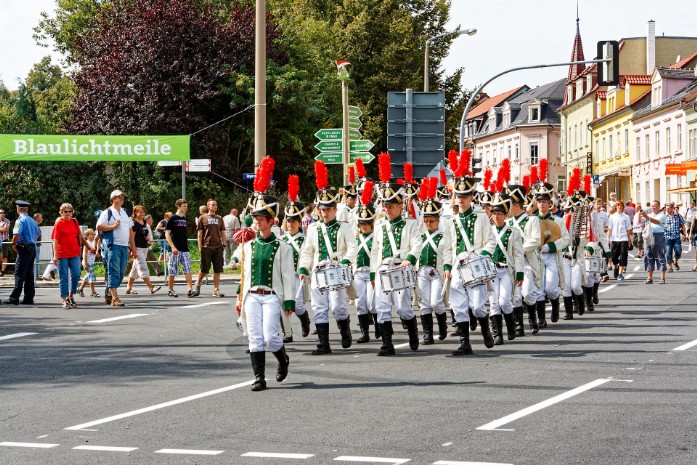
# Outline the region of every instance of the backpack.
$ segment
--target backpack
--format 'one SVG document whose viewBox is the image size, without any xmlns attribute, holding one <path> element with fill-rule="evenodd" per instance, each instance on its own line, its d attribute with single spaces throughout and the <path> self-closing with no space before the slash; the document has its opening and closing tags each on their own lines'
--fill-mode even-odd
<svg viewBox="0 0 697 465">
<path fill-rule="evenodd" d="M 101 239 L 105 247 L 109 248 L 114 242 L 114 237 L 113 230 L 109 231 L 97 231 L 97 234 Z M 113 218 L 113 214 L 111 208 L 108 208 L 107 221 L 107 226 L 112 218 Z"/>
</svg>

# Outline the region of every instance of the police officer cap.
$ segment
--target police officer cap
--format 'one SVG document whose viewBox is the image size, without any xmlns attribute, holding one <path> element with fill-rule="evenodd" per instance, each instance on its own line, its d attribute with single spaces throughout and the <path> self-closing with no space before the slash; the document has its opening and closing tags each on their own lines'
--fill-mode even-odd
<svg viewBox="0 0 697 465">
<path fill-rule="evenodd" d="M 20 208 L 28 208 L 30 205 L 30 203 L 26 201 L 22 200 L 16 200 L 15 203 L 16 206 Z"/>
</svg>

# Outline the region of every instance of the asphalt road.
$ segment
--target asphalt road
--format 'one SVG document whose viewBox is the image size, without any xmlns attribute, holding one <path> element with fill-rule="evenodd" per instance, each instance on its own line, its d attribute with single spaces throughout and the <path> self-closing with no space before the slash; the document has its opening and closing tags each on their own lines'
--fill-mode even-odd
<svg viewBox="0 0 697 465">
<path fill-rule="evenodd" d="M 597 311 L 569 321 L 561 321 L 540 332 L 487 351 L 478 332 L 471 334 L 475 356 L 454 358 L 448 354 L 458 346 L 454 337 L 412 353 L 406 345 L 406 333 L 396 324 L 397 357 L 377 357 L 378 341 L 341 349 L 338 331 L 332 323 L 332 355 L 310 356 L 315 337 L 299 338 L 299 321 L 293 316 L 297 341 L 289 345 L 290 375 L 281 385 L 274 380 L 276 360 L 267 353 L 268 390 L 257 394 L 248 390 L 253 376 L 244 338 L 234 325 L 232 298 L 209 298 L 212 286 L 204 287 L 204 297 L 171 299 L 164 294 L 124 296 L 125 308 L 106 307 L 101 299 L 80 298 L 77 310 L 60 309 L 57 289 L 39 289 L 36 307 L 0 307 L 0 464 L 326 464 L 330 463 L 491 464 L 697 464 L 697 272 L 689 271 L 695 261 L 687 259 L 679 272 L 668 274 L 668 285 L 643 285 L 644 272 L 632 270 L 642 262 L 630 260 L 628 281 L 604 283 Z M 224 284 L 222 291 L 232 296 L 232 284 Z M 351 322 L 357 338 L 357 320 Z M 0 290 L 4 299 L 9 289 Z"/>
</svg>

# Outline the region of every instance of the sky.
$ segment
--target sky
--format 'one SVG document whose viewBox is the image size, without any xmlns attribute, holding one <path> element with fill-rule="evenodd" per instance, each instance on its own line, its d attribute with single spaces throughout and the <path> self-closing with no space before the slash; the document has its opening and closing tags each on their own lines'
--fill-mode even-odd
<svg viewBox="0 0 697 465">
<path fill-rule="evenodd" d="M 463 36 L 456 38 L 443 66 L 449 73 L 460 67 L 465 67 L 464 86 L 471 90 L 497 73 L 515 67 L 569 61 L 576 28 L 576 0 L 537 0 L 525 2 L 518 0 L 490 0 L 485 2 L 468 0 L 452 0 L 450 28 L 477 28 L 476 36 Z M 683 36 L 696 35 L 694 19 L 697 11 L 694 0 L 634 0 L 630 2 L 614 0 L 579 0 L 580 28 L 586 59 L 595 57 L 596 43 L 601 40 L 617 40 L 624 37 L 646 36 L 648 19 L 656 20 L 656 35 Z M 9 89 L 17 89 L 18 79 L 24 79 L 32 66 L 47 54 L 54 56 L 55 63 L 60 56 L 51 50 L 38 46 L 32 37 L 33 29 L 38 23 L 42 11 L 52 12 L 56 0 L 0 0 L 0 78 Z M 483 90 L 492 95 L 526 84 L 533 87 L 566 77 L 567 67 L 515 72 L 496 79 Z"/>
</svg>

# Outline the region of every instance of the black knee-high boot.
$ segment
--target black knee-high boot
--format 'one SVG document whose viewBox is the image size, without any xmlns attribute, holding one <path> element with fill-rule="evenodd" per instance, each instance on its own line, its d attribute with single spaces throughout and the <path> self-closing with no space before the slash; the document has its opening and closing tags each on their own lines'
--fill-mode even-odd
<svg viewBox="0 0 697 465">
<path fill-rule="evenodd" d="M 492 348 L 494 345 L 494 340 L 491 334 L 488 317 L 477 318 L 481 327 L 481 331 L 486 348 Z"/>
<path fill-rule="evenodd" d="M 559 315 L 560 305 L 559 298 L 555 298 L 557 299 L 550 299 L 552 309 L 551 312 L 551 320 L 554 324 L 555 323 L 559 320 Z"/>
<path fill-rule="evenodd" d="M 493 316 L 493 320 L 497 330 L 496 336 L 492 330 L 492 336 L 494 339 L 494 345 L 504 345 L 503 334 L 503 316 L 500 314 Z"/>
<path fill-rule="evenodd" d="M 575 300 L 576 299 L 578 307 L 578 312 L 579 316 L 583 315 L 585 312 L 585 299 L 586 301 L 585 294 L 585 289 L 587 288 L 582 288 L 583 292 L 582 294 L 578 295 L 574 295 Z M 589 288 L 587 289 L 591 289 L 593 288 Z"/>
<path fill-rule="evenodd" d="M 379 323 L 378 322 L 378 316 L 376 312 L 375 314 L 371 314 L 374 324 L 375 329 L 374 330 L 374 335 L 376 339 L 380 339 L 381 337 L 381 328 Z"/>
<path fill-rule="evenodd" d="M 595 283 L 593 286 L 593 290 L 592 301 L 593 304 L 599 304 L 598 289 L 599 291 L 599 283 Z"/>
<path fill-rule="evenodd" d="M 250 356 L 253 370 L 255 377 L 255 381 L 250 389 L 253 391 L 260 391 L 266 389 L 265 372 L 265 351 L 259 352 L 250 352 Z"/>
<path fill-rule="evenodd" d="M 545 314 L 546 312 L 545 301 L 540 301 L 536 302 L 536 310 L 538 318 L 538 325 L 540 329 L 546 328 L 547 326 L 546 318 Z"/>
<path fill-rule="evenodd" d="M 329 342 L 329 323 L 317 323 L 316 325 L 318 336 L 319 342 L 316 349 L 312 351 L 312 355 L 322 355 L 331 353 L 331 350 Z"/>
<path fill-rule="evenodd" d="M 288 374 L 289 358 L 285 350 L 285 347 L 283 347 L 278 351 L 273 353 L 277 360 L 279 364 L 277 369 L 276 380 L 281 383 L 286 378 Z"/>
<path fill-rule="evenodd" d="M 310 320 L 309 315 L 307 311 L 301 315 L 297 315 L 301 323 L 302 335 L 303 337 L 307 337 L 309 335 L 310 331 Z"/>
<path fill-rule="evenodd" d="M 521 337 L 525 336 L 524 327 L 524 306 L 519 307 L 515 307 L 513 310 L 513 315 L 515 323 L 515 333 L 516 337 Z"/>
<path fill-rule="evenodd" d="M 386 356 L 395 355 L 395 350 L 392 341 L 393 330 L 391 321 L 380 324 L 381 333 L 382 337 L 382 345 L 377 355 L 380 356 Z"/>
<path fill-rule="evenodd" d="M 337 321 L 337 325 L 341 335 L 342 343 L 342 348 L 350 348 L 352 344 L 352 336 L 350 326 L 350 317 L 345 318 L 347 319 Z"/>
<path fill-rule="evenodd" d="M 565 316 L 562 318 L 565 320 L 572 320 L 573 318 L 573 312 L 574 304 L 575 302 L 574 297 L 568 297 L 564 296 L 563 299 L 565 311 Z"/>
<path fill-rule="evenodd" d="M 495 340 L 498 336 L 500 328 L 500 327 L 501 326 L 496 324 L 496 320 L 494 315 L 489 315 L 489 320 L 491 331 L 492 336 Z"/>
<path fill-rule="evenodd" d="M 523 304 L 527 307 L 528 319 L 532 334 L 537 334 L 539 331 L 539 327 L 537 319 L 536 306 L 534 303 L 533 305 Z"/>
<path fill-rule="evenodd" d="M 422 329 L 424 334 L 423 337 L 423 345 L 429 345 L 434 344 L 433 329 L 433 314 L 425 314 L 420 317 L 422 325 Z"/>
<path fill-rule="evenodd" d="M 593 293 L 593 288 L 587 287 L 589 288 L 583 288 L 585 296 L 586 309 L 590 312 L 594 312 Z"/>
<path fill-rule="evenodd" d="M 467 322 L 463 322 L 461 323 L 457 323 L 459 338 L 460 336 L 460 345 L 457 350 L 453 351 L 451 355 L 457 356 L 474 354 L 473 353 L 469 340 L 469 327 Z"/>
<path fill-rule="evenodd" d="M 415 316 L 408 320 L 402 320 L 403 324 L 406 325 L 408 333 L 409 341 L 409 345 L 411 350 L 415 351 L 418 349 L 419 345 L 418 328 L 417 323 L 416 316 Z"/>
<path fill-rule="evenodd" d="M 439 336 L 439 340 L 444 340 L 447 336 L 448 329 L 447 322 L 447 317 L 446 313 L 441 313 L 443 314 L 436 314 L 437 324 L 438 324 Z"/>
<path fill-rule="evenodd" d="M 469 319 L 470 330 L 474 332 L 477 328 L 477 319 L 474 315 L 472 309 L 468 309 Z"/>
<path fill-rule="evenodd" d="M 361 331 L 361 337 L 356 340 L 357 343 L 366 343 L 370 341 L 370 322 L 373 320 L 369 314 L 364 315 L 358 315 L 359 326 Z"/>
</svg>

